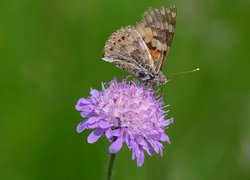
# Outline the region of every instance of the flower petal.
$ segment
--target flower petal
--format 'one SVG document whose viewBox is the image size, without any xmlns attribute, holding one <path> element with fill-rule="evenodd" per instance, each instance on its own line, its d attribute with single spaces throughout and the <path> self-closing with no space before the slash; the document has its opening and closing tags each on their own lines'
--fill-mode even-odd
<svg viewBox="0 0 250 180">
<path fill-rule="evenodd" d="M 99 123 L 99 127 L 104 129 L 107 128 L 111 127 L 112 125 L 105 120 L 100 120 Z"/>
<path fill-rule="evenodd" d="M 143 150 L 145 150 L 151 157 L 153 154 L 153 150 L 151 146 L 150 147 L 149 143 L 144 140 L 141 140 L 140 145 L 142 146 Z"/>
<path fill-rule="evenodd" d="M 102 129 L 97 129 L 95 130 L 89 135 L 87 139 L 88 143 L 94 143 L 101 137 L 104 132 Z"/>
<path fill-rule="evenodd" d="M 121 136 L 121 129 L 116 129 L 111 131 L 113 137 L 114 136 L 116 137 Z"/>
<path fill-rule="evenodd" d="M 95 89 L 91 89 L 90 94 L 94 97 L 98 97 L 99 95 L 99 91 L 98 91 Z"/>
<path fill-rule="evenodd" d="M 137 166 L 140 167 L 143 165 L 144 161 L 144 156 L 145 158 L 143 150 L 140 150 L 137 157 Z"/>
<path fill-rule="evenodd" d="M 123 143 L 123 139 L 121 137 L 119 138 L 114 142 L 110 145 L 109 150 L 110 153 L 117 153 L 121 148 Z"/>
<path fill-rule="evenodd" d="M 105 134 L 108 140 L 111 141 L 112 141 L 113 137 L 111 133 L 111 128 L 108 128 L 105 132 Z"/>
<path fill-rule="evenodd" d="M 164 132 L 163 134 L 162 132 L 160 140 L 164 142 L 168 142 L 168 144 L 171 144 L 170 140 L 168 136 L 168 134 L 167 136 Z"/>
<path fill-rule="evenodd" d="M 75 107 L 77 109 L 75 110 L 81 111 L 82 107 L 90 104 L 90 101 L 88 99 L 84 98 L 80 98 L 77 103 Z"/>
<path fill-rule="evenodd" d="M 80 108 L 82 109 L 79 111 L 81 111 L 80 115 L 83 117 L 87 117 L 89 113 L 90 114 L 93 110 L 93 106 L 91 105 L 87 105 Z"/>
<path fill-rule="evenodd" d="M 160 142 L 156 141 L 156 143 L 159 149 L 159 152 L 160 156 L 163 156 L 163 150 L 162 152 L 163 146 Z"/>
<path fill-rule="evenodd" d="M 152 147 L 155 151 L 157 153 L 159 153 L 159 148 L 155 140 L 149 140 L 150 143 Z"/>
<path fill-rule="evenodd" d="M 166 120 L 162 122 L 162 126 L 166 127 L 164 126 L 170 126 L 168 125 L 173 124 L 173 118 Z"/>
<path fill-rule="evenodd" d="M 87 120 L 80 122 L 77 126 L 76 131 L 79 133 L 85 130 L 86 128 L 87 130 Z"/>
<path fill-rule="evenodd" d="M 138 144 L 134 143 L 131 148 L 132 148 L 132 160 L 134 160 L 137 156 L 137 154 L 139 150 Z"/>
<path fill-rule="evenodd" d="M 87 125 L 88 129 L 93 129 L 98 127 L 98 123 L 92 123 L 94 124 L 89 124 Z"/>
<path fill-rule="evenodd" d="M 91 117 L 87 120 L 89 124 L 92 124 L 97 122 L 98 120 L 99 122 L 99 118 L 95 117 Z"/>
</svg>

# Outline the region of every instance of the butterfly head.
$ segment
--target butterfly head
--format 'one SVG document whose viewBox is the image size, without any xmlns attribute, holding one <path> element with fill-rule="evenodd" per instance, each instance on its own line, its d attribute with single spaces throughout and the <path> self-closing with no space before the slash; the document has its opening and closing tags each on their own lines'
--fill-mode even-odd
<svg viewBox="0 0 250 180">
<path fill-rule="evenodd" d="M 154 82 L 158 84 L 163 84 L 161 85 L 168 83 L 166 82 L 170 81 L 170 79 L 165 77 L 163 73 L 160 71 L 157 76 L 156 75 L 153 79 Z"/>
</svg>

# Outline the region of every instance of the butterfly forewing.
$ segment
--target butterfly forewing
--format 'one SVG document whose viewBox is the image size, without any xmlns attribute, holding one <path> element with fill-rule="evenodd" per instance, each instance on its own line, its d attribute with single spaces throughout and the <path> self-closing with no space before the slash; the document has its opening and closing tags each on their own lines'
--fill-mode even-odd
<svg viewBox="0 0 250 180">
<path fill-rule="evenodd" d="M 169 8 L 171 9 L 165 9 L 165 16 L 164 16 L 166 20 L 165 22 L 166 24 L 167 29 L 166 30 L 166 40 L 167 48 L 166 53 L 163 58 L 163 61 L 160 68 L 161 70 L 164 64 L 165 64 L 166 58 L 169 52 L 170 46 L 171 48 L 172 40 L 174 36 L 176 25 L 176 15 L 177 13 L 176 8 L 177 7 L 173 6 L 171 7 Z M 164 11 L 161 13 L 164 14 Z"/>
<path fill-rule="evenodd" d="M 170 48 L 174 33 L 176 22 L 176 8 L 177 7 L 173 6 L 168 9 L 163 7 L 159 9 L 153 9 L 151 8 L 145 12 L 144 11 L 143 18 L 136 26 L 136 29 L 142 37 L 146 44 L 150 53 L 154 63 L 151 65 L 153 65 L 152 69 L 154 69 L 156 74 L 157 74 L 162 67 L 169 52 L 169 48 Z"/>
</svg>

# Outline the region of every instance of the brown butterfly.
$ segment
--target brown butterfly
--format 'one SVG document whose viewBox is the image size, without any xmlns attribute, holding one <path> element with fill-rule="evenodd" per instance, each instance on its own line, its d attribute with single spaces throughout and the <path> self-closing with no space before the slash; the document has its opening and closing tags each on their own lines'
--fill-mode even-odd
<svg viewBox="0 0 250 180">
<path fill-rule="evenodd" d="M 173 6 L 169 8 L 162 7 L 158 9 L 149 8 L 146 12 L 144 12 L 142 20 L 134 26 L 130 26 L 120 29 L 113 33 L 106 43 L 104 50 L 103 60 L 114 63 L 117 67 L 126 71 L 139 78 L 144 81 L 151 82 L 159 84 L 163 84 L 167 82 L 167 79 L 161 71 L 168 55 L 174 34 L 176 25 L 176 8 L 177 7 Z"/>
</svg>

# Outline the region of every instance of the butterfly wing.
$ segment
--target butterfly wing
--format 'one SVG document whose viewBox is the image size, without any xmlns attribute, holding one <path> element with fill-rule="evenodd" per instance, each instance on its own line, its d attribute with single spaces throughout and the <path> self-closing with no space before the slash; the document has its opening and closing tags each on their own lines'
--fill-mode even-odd
<svg viewBox="0 0 250 180">
<path fill-rule="evenodd" d="M 111 35 L 111 36 L 108 40 L 105 45 L 103 57 L 104 60 L 110 62 L 114 63 L 117 67 L 126 71 L 138 77 L 139 77 L 142 72 L 145 73 L 149 72 L 148 68 L 150 68 L 150 65 L 145 65 L 150 57 L 150 55 L 148 51 L 147 52 L 147 47 L 146 45 L 139 34 L 135 29 L 134 27 L 125 27 L 127 28 L 122 28 L 117 31 Z"/>
<path fill-rule="evenodd" d="M 168 9 L 163 7 L 159 9 L 153 9 L 151 8 L 145 12 L 144 11 L 143 18 L 136 26 L 136 30 L 140 35 L 144 41 L 147 46 L 148 50 L 150 53 L 152 60 L 153 58 L 153 63 L 147 63 L 151 65 L 151 69 L 153 70 L 152 74 L 158 74 L 159 72 L 162 68 L 166 60 L 167 55 L 168 55 L 174 34 L 176 23 L 176 8 L 177 7 L 173 6 Z"/>
</svg>

